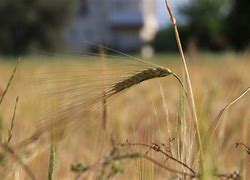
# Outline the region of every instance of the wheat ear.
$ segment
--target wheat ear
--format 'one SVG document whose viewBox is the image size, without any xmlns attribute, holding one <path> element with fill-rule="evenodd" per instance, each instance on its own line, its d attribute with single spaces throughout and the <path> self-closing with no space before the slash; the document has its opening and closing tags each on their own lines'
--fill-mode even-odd
<svg viewBox="0 0 250 180">
<path fill-rule="evenodd" d="M 142 82 L 148 80 L 161 77 L 165 77 L 169 75 L 172 75 L 178 80 L 182 87 L 183 87 L 182 81 L 181 81 L 179 77 L 170 70 L 167 68 L 158 67 L 154 68 L 149 68 L 141 71 L 123 80 L 118 82 L 115 84 L 114 85 L 110 91 L 108 91 L 106 95 L 109 97 L 124 90 Z"/>
</svg>

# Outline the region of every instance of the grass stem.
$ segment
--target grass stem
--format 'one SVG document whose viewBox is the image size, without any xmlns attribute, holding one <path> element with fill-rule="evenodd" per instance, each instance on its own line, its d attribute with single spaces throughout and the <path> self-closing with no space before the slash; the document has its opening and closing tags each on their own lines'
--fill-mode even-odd
<svg viewBox="0 0 250 180">
<path fill-rule="evenodd" d="M 191 108 L 191 112 L 193 117 L 195 121 L 197 133 L 198 140 L 200 153 L 201 161 L 202 163 L 203 161 L 203 150 L 202 145 L 201 136 L 199 128 L 199 124 L 197 116 L 196 108 L 193 93 L 192 86 L 186 61 L 182 46 L 176 22 L 176 19 L 175 19 L 170 6 L 167 0 L 165 0 L 166 6 L 170 16 L 170 20 L 174 28 L 176 39 L 178 47 L 181 57 L 185 72 L 186 79 L 188 88 L 189 100 Z"/>
</svg>

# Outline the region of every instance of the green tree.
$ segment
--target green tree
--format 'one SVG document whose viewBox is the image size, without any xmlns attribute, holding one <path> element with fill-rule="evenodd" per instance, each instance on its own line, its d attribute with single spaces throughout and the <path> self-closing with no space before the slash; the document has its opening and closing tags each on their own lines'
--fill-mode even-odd
<svg viewBox="0 0 250 180">
<path fill-rule="evenodd" d="M 245 48 L 249 45 L 250 39 L 250 1 L 248 0 L 233 0 L 229 16 L 228 16 L 226 28 L 225 28 L 229 39 L 232 45 L 236 50 L 240 50 Z"/>
<path fill-rule="evenodd" d="M 191 0 L 191 2 L 184 6 L 180 9 L 180 13 L 182 14 L 186 21 L 186 26 L 190 39 L 194 40 L 199 48 L 207 49 L 211 49 L 218 50 L 222 44 L 223 40 L 223 34 L 224 20 L 226 16 L 226 10 L 229 0 Z"/>
<path fill-rule="evenodd" d="M 71 16 L 74 9 L 74 1 L 70 0 L 0 0 L 0 53 L 7 55 L 17 55 L 26 53 L 32 49 L 49 50 L 55 50 L 61 43 L 62 38 L 65 25 L 69 21 Z"/>
<path fill-rule="evenodd" d="M 164 29 L 158 32 L 154 38 L 154 39 L 151 43 L 155 51 L 160 52 L 164 52 L 168 51 L 173 52 L 178 52 L 178 48 L 176 44 L 175 33 L 172 27 L 168 27 L 170 28 Z M 186 28 L 182 26 L 178 26 L 179 33 L 181 34 L 181 40 L 184 45 L 187 44 L 187 30 Z"/>
</svg>

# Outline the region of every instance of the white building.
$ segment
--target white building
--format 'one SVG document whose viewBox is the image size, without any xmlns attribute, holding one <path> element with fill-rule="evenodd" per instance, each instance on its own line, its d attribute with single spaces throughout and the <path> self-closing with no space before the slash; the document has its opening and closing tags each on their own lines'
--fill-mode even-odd
<svg viewBox="0 0 250 180">
<path fill-rule="evenodd" d="M 158 24 L 156 12 L 156 0 L 78 0 L 77 7 L 78 8 L 76 16 L 67 36 L 67 40 L 69 47 L 75 51 L 82 52 L 90 49 L 90 44 L 86 43 L 87 41 L 99 44 L 103 44 L 121 51 L 129 51 L 140 50 L 143 45 L 152 40 L 158 29 Z"/>
</svg>

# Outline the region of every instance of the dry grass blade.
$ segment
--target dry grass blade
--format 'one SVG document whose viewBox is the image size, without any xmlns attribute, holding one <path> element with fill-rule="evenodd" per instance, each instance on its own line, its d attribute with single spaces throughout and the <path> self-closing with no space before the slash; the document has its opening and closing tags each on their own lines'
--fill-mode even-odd
<svg viewBox="0 0 250 180">
<path fill-rule="evenodd" d="M 14 120 L 16 115 L 16 111 L 19 98 L 17 96 L 16 98 L 15 105 L 13 115 L 11 120 L 11 124 L 10 127 L 8 131 L 8 138 L 6 143 L 9 144 L 12 138 L 12 133 L 14 125 Z"/>
<path fill-rule="evenodd" d="M 107 100 L 105 96 L 105 95 L 104 93 L 103 102 L 103 110 L 102 119 L 103 123 L 102 123 L 104 131 L 106 129 L 107 125 Z"/>
<path fill-rule="evenodd" d="M 201 136 L 199 128 L 199 124 L 197 116 L 195 103 L 193 93 L 192 86 L 186 61 L 183 50 L 177 26 L 175 18 L 169 5 L 167 0 L 165 0 L 165 3 L 170 16 L 170 20 L 174 28 L 176 39 L 178 47 L 181 57 L 185 72 L 188 89 L 189 98 L 188 99 L 190 104 L 191 110 L 192 115 L 195 120 L 196 125 L 196 129 L 197 133 L 199 146 L 201 155 L 201 162 L 203 162 L 203 150 L 202 145 Z"/>
<path fill-rule="evenodd" d="M 10 86 L 14 78 L 17 68 L 18 65 L 20 61 L 20 59 L 19 59 L 15 66 L 15 68 L 14 68 L 9 80 L 7 85 L 4 91 L 3 92 L 2 96 L 0 98 L 0 107 L 2 103 L 4 98 L 7 93 Z"/>
<path fill-rule="evenodd" d="M 104 130 L 106 129 L 107 125 L 107 101 L 106 94 L 105 83 L 106 85 L 105 78 L 106 80 L 105 75 L 105 74 L 104 72 L 103 74 L 103 95 L 102 106 L 103 104 L 102 109 L 103 109 L 102 120 L 102 125 Z M 100 48 L 100 54 L 102 63 L 102 67 L 103 73 L 104 71 L 105 73 L 106 68 L 106 60 L 104 48 Z"/>
<path fill-rule="evenodd" d="M 213 136 L 214 133 L 218 127 L 219 122 L 222 117 L 224 114 L 228 109 L 230 107 L 237 102 L 250 91 L 250 87 L 248 87 L 243 93 L 232 101 L 222 109 L 211 124 L 208 130 L 207 135 L 208 136 Z"/>
</svg>

